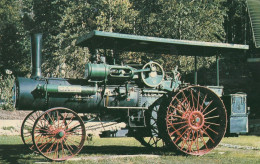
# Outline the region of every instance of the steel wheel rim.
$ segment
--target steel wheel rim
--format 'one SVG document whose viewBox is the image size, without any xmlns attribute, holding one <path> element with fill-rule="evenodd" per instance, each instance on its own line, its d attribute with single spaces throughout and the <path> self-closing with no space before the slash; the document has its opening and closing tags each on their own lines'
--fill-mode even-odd
<svg viewBox="0 0 260 164">
<path fill-rule="evenodd" d="M 21 130 L 21 137 L 24 144 L 27 147 L 31 150 L 33 151 L 36 150 L 33 143 L 32 134 L 33 126 L 38 117 L 44 112 L 42 111 L 32 111 L 32 112 L 28 114 L 25 118 L 22 123 Z"/>
<path fill-rule="evenodd" d="M 85 127 L 83 122 L 81 118 L 75 112 L 71 110 L 66 108 L 59 107 L 57 108 L 53 108 L 48 110 L 41 115 L 36 121 L 33 128 L 33 142 L 38 151 L 45 157 L 51 160 L 56 161 L 62 161 L 71 158 L 77 154 L 83 148 L 86 135 Z"/>
<path fill-rule="evenodd" d="M 219 97 L 213 92 L 207 88 L 198 86 L 188 87 L 179 91 L 172 99 L 167 109 L 166 118 L 167 136 L 171 140 L 167 141 L 181 152 L 186 154 L 195 155 L 203 155 L 207 153 L 216 147 L 224 136 L 226 130 L 227 122 L 227 117 L 226 110 L 223 103 Z"/>
</svg>

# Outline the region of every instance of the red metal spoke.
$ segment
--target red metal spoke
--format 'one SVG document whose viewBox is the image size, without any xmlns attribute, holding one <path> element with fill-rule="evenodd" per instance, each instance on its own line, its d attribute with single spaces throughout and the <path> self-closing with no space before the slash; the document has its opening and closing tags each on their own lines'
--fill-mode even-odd
<svg viewBox="0 0 260 164">
<path fill-rule="evenodd" d="M 200 111 L 203 109 L 203 105 L 206 101 L 207 97 L 207 94 L 206 94 L 202 102 L 201 106 Z M 203 112 L 202 111 L 202 113 L 203 113 Z"/>
<path fill-rule="evenodd" d="M 66 142 L 67 140 L 67 144 L 68 142 L 70 146 L 75 146 L 76 148 L 80 148 L 80 142 L 77 142 L 67 138 Z M 77 145 L 78 145 L 78 146 L 77 147 Z"/>
<path fill-rule="evenodd" d="M 193 142 L 195 139 L 194 130 L 191 130 L 192 134 L 191 142 L 189 146 L 190 152 L 194 151 L 192 149 Z"/>
<path fill-rule="evenodd" d="M 205 114 L 204 113 L 204 117 L 210 113 L 217 109 L 217 107 L 214 108 Z"/>
<path fill-rule="evenodd" d="M 219 126 L 221 125 L 216 123 L 210 122 L 206 122 L 205 120 L 205 124 L 216 125 L 214 126 Z"/>
<path fill-rule="evenodd" d="M 173 108 L 175 110 L 172 112 L 176 111 L 182 114 L 184 111 L 181 109 L 176 108 L 174 105 L 170 104 L 169 107 Z"/>
<path fill-rule="evenodd" d="M 187 141 L 186 143 L 188 148 L 187 151 L 188 153 L 188 149 L 192 148 L 191 147 L 190 143 L 189 143 L 188 139 L 190 139 L 190 135 L 192 130 L 189 129 L 188 133 L 187 131 L 187 139 L 183 138 Z M 191 150 L 190 151 L 191 153 Z"/>
<path fill-rule="evenodd" d="M 177 132 L 177 135 L 180 135 L 179 129 L 180 130 L 188 126 L 189 125 L 185 125 L 185 126 L 180 127 L 182 128 L 177 129 L 172 126 L 172 128 L 176 131 L 171 132 L 171 134 L 168 134 L 171 136 L 175 133 Z"/>
<path fill-rule="evenodd" d="M 51 138 L 50 140 L 44 143 L 45 143 L 40 145 L 40 146 L 38 146 L 39 150 L 42 151 L 48 145 L 48 143 L 50 143 L 51 140 L 54 138 Z M 43 146 L 43 147 L 42 146 Z M 42 148 L 41 147 L 42 147 Z M 41 148 L 41 149 L 40 149 Z"/>
<path fill-rule="evenodd" d="M 187 123 L 187 121 L 184 121 L 180 122 L 170 123 L 173 125 L 183 124 Z"/>
<path fill-rule="evenodd" d="M 65 144 L 65 145 L 71 154 L 73 154 L 68 145 L 66 141 L 64 140 L 63 140 Z"/>
<path fill-rule="evenodd" d="M 213 116 L 204 118 L 205 120 L 215 118 L 219 118 L 221 116 L 217 115 L 215 116 Z"/>
<path fill-rule="evenodd" d="M 72 120 L 75 116 L 73 114 L 69 121 L 69 123 L 63 128 L 66 129 L 67 128 L 72 121 Z"/>
<path fill-rule="evenodd" d="M 181 143 L 182 143 L 180 149 L 183 150 L 185 145 L 186 143 L 187 145 L 186 140 L 182 140 Z M 178 145 L 177 144 L 177 146 L 178 146 Z"/>
<path fill-rule="evenodd" d="M 184 102 L 188 102 L 189 95 L 188 98 L 183 91 L 181 91 L 183 96 L 184 96 L 185 99 Z M 188 104 L 188 107 L 186 108 L 185 109 L 186 112 L 187 110 L 188 109 L 190 108 L 190 103 L 186 103 Z"/>
<path fill-rule="evenodd" d="M 200 89 L 198 93 L 197 106 L 197 110 L 196 110 L 197 112 L 200 105 L 199 103 L 200 93 Z"/>
<path fill-rule="evenodd" d="M 57 157 L 57 159 L 59 154 L 58 150 L 59 146 L 58 148 L 59 144 L 60 141 L 58 139 L 57 144 L 55 152 L 56 152 L 58 152 L 53 154 L 55 155 L 53 157 L 54 159 L 57 153 Z"/>
<path fill-rule="evenodd" d="M 40 128 L 42 127 L 38 128 L 36 126 L 35 130 L 41 131 L 39 130 L 49 132 L 49 130 L 44 129 Z"/>
<path fill-rule="evenodd" d="M 209 129 L 210 130 L 216 134 L 217 136 L 219 133 L 215 131 L 208 126 L 203 125 L 206 127 L 205 130 Z"/>
<path fill-rule="evenodd" d="M 199 145 L 199 135 L 198 130 L 196 130 L 197 138 L 196 137 L 196 142 L 195 142 L 198 153 L 199 153 L 199 148 L 200 150 Z"/>
<path fill-rule="evenodd" d="M 65 130 L 66 132 L 71 130 L 72 129 L 76 127 L 76 125 L 80 127 L 79 125 L 81 124 L 78 122 L 76 123 L 69 128 Z M 78 128 L 77 126 L 76 130 Z"/>
<path fill-rule="evenodd" d="M 187 129 L 180 135 L 179 136 L 174 142 L 176 144 L 179 139 L 184 137 L 182 136 L 190 129 Z"/>
<path fill-rule="evenodd" d="M 200 131 L 200 139 L 201 139 L 203 143 L 206 148 L 207 149 L 208 149 L 207 145 L 203 137 L 202 131 Z"/>
<path fill-rule="evenodd" d="M 65 154 L 67 153 L 64 151 L 63 142 L 62 144 L 63 141 L 63 140 L 60 142 L 62 150 L 62 156 L 61 154 L 62 158 L 64 153 Z"/>
<path fill-rule="evenodd" d="M 205 129 L 204 131 L 203 127 L 201 130 L 206 134 L 213 143 L 215 143 L 215 142 L 206 131 Z"/>
<path fill-rule="evenodd" d="M 204 109 L 202 113 L 204 113 L 211 104 L 212 104 L 213 100 L 211 101 L 210 101 Z"/>
<path fill-rule="evenodd" d="M 194 103 L 195 105 L 194 99 L 193 90 L 190 90 L 192 103 L 192 108 L 194 108 Z"/>
<path fill-rule="evenodd" d="M 178 104 L 179 104 L 185 109 L 187 108 L 182 104 L 186 101 L 181 102 L 177 97 L 174 98 L 177 100 Z M 181 110 L 183 114 L 185 111 L 181 109 L 176 110 L 178 111 Z"/>
<path fill-rule="evenodd" d="M 57 140 L 58 139 L 55 139 L 52 144 L 46 152 L 47 154 L 52 151 L 53 148 Z"/>
<path fill-rule="evenodd" d="M 172 117 L 181 118 L 182 120 L 182 117 L 178 115 L 176 115 L 173 113 L 169 113 L 168 112 L 167 117 Z"/>
</svg>

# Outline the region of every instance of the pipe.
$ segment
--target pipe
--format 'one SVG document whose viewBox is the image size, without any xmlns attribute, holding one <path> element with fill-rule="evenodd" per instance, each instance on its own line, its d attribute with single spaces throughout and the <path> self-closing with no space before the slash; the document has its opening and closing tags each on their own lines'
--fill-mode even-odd
<svg viewBox="0 0 260 164">
<path fill-rule="evenodd" d="M 32 34 L 31 37 L 31 55 L 32 67 L 32 71 L 31 78 L 38 78 L 42 77 L 41 70 L 41 63 L 42 57 L 41 53 L 42 49 L 42 34 L 40 33 L 36 34 Z"/>
</svg>

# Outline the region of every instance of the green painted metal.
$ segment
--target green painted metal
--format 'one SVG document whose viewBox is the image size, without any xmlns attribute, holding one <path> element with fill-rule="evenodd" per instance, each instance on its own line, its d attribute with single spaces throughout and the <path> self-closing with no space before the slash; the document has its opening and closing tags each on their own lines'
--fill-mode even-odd
<svg viewBox="0 0 260 164">
<path fill-rule="evenodd" d="M 31 77 L 33 78 L 37 78 L 42 77 L 41 70 L 41 65 L 42 61 L 41 63 L 42 57 L 41 58 L 42 42 L 42 34 L 40 33 L 36 34 L 31 35 L 31 45 L 32 49 L 31 52 L 32 56 L 31 54 L 32 64 L 32 73 Z"/>
<path fill-rule="evenodd" d="M 60 131 L 58 134 L 61 139 L 65 134 L 64 131 Z"/>
<path fill-rule="evenodd" d="M 50 84 L 46 84 L 42 85 L 40 83 L 37 87 L 37 90 L 40 91 L 50 93 L 78 93 L 83 94 L 92 95 L 96 94 L 97 90 L 97 86 L 93 87 L 89 86 L 70 85 L 71 86 Z"/>
<path fill-rule="evenodd" d="M 199 57 L 195 56 L 194 58 L 195 62 L 194 60 L 194 67 L 195 67 L 194 71 L 195 69 L 194 74 L 194 84 L 197 85 L 197 71 L 198 73 L 197 64 L 197 58 Z"/>
<path fill-rule="evenodd" d="M 87 79 L 101 81 L 99 80 L 112 79 L 110 78 L 115 79 L 115 78 L 119 80 L 127 80 L 132 79 L 135 73 L 136 73 L 134 69 L 132 67 L 126 66 L 113 65 L 101 64 L 95 64 L 89 63 L 86 65 L 85 78 Z"/>
<path fill-rule="evenodd" d="M 256 48 L 260 48 L 260 1 L 258 0 L 247 0 L 247 3 L 249 14 L 250 19 L 253 33 L 253 37 L 255 45 Z"/>
<path fill-rule="evenodd" d="M 244 45 L 221 43 L 206 42 L 196 41 L 184 40 L 164 38 L 143 36 L 116 33 L 97 31 L 93 31 L 88 34 L 78 38 L 76 45 L 84 47 L 87 47 L 95 49 L 114 49 L 118 52 L 122 51 L 143 52 L 159 54 L 187 55 L 188 56 L 210 56 L 215 55 L 220 53 L 224 54 L 231 53 L 244 53 L 244 51 L 249 49 L 249 45 Z"/>
<path fill-rule="evenodd" d="M 217 86 L 221 85 L 220 84 L 219 70 L 219 57 L 220 56 L 216 55 L 216 65 L 217 69 L 216 67 L 217 73 L 216 71 L 217 77 Z"/>
</svg>

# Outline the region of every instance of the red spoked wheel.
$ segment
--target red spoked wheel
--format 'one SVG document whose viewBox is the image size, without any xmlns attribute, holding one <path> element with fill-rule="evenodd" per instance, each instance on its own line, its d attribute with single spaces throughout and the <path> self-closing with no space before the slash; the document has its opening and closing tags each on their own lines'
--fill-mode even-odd
<svg viewBox="0 0 260 164">
<path fill-rule="evenodd" d="M 21 130 L 21 137 L 24 144 L 25 145 L 31 150 L 34 151 L 35 149 L 34 144 L 33 146 L 32 135 L 33 126 L 36 120 L 43 112 L 44 111 L 32 111 L 32 112 L 28 114 L 25 118 L 22 123 Z"/>
<path fill-rule="evenodd" d="M 66 160 L 76 155 L 81 150 L 84 145 L 86 134 L 84 123 L 77 113 L 71 110 L 66 108 L 59 107 L 57 108 L 53 108 L 48 110 L 41 115 L 36 121 L 33 127 L 33 142 L 40 154 L 51 160 L 57 161 L 61 161 Z"/>
<path fill-rule="evenodd" d="M 226 110 L 222 101 L 214 92 L 207 88 L 199 86 L 192 86 L 181 90 L 173 97 L 168 106 L 166 112 L 166 116 L 164 117 L 166 121 L 166 134 L 165 141 L 181 152 L 186 154 L 195 155 L 203 155 L 207 153 L 217 146 L 221 140 L 224 136 L 226 130 L 227 124 L 227 115 Z"/>
</svg>

